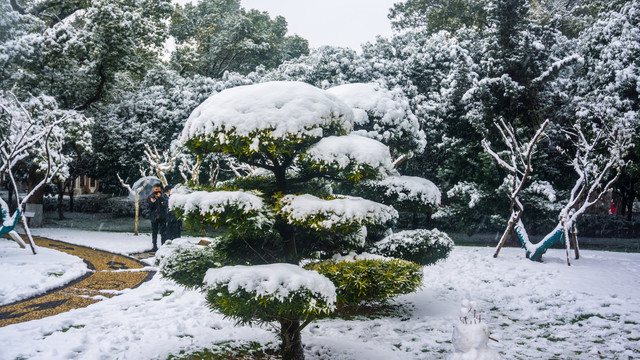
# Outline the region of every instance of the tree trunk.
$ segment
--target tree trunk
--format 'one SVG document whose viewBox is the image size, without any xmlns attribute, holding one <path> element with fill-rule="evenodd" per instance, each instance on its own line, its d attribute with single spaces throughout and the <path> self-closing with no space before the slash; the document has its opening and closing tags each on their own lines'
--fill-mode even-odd
<svg viewBox="0 0 640 360">
<path fill-rule="evenodd" d="M 74 187 L 75 181 L 74 179 L 70 179 L 69 183 L 68 181 L 69 202 L 69 211 L 72 212 L 74 211 L 74 202 L 73 204 L 74 198 Z"/>
<path fill-rule="evenodd" d="M 134 234 L 135 236 L 139 235 L 138 231 L 139 217 L 139 199 L 135 199 L 134 208 L 135 206 L 135 211 L 134 230 Z"/>
<path fill-rule="evenodd" d="M 579 259 L 580 255 L 579 254 L 579 249 L 577 237 L 577 231 L 575 225 L 576 224 L 574 224 L 571 229 L 571 242 L 574 249 L 575 257 L 576 260 Z"/>
<path fill-rule="evenodd" d="M 301 336 L 300 322 L 283 319 L 279 321 L 281 326 L 280 332 L 281 344 L 281 355 L 283 360 L 304 360 L 304 353 L 302 345 Z"/>
<path fill-rule="evenodd" d="M 59 220 L 63 220 L 65 219 L 63 211 L 63 203 L 64 191 L 65 185 L 64 187 L 64 182 L 60 180 L 56 182 L 57 190 L 58 190 L 57 203 L 57 210 L 58 218 Z"/>
<path fill-rule="evenodd" d="M 627 220 L 632 221 L 633 213 L 633 205 L 637 195 L 635 191 L 635 189 L 632 184 L 630 191 L 629 199 L 627 205 L 627 212 L 626 217 L 627 215 Z"/>
<path fill-rule="evenodd" d="M 29 209 L 35 213 L 33 217 L 28 220 L 28 225 L 32 227 L 38 227 L 42 226 L 43 216 L 43 209 L 45 186 L 39 187 L 27 201 L 27 204 L 33 204 L 36 206 L 31 206 L 27 205 L 27 208 L 23 209 L 26 211 Z M 28 191 L 36 187 L 43 179 L 43 175 L 35 173 L 35 169 L 31 172 L 30 172 L 27 178 L 28 187 Z"/>
<path fill-rule="evenodd" d="M 509 235 L 512 231 L 513 229 L 520 219 L 522 211 L 512 211 L 508 225 L 500 240 L 495 252 L 493 256 L 495 258 L 497 258 L 501 249 L 506 241 Z"/>
</svg>

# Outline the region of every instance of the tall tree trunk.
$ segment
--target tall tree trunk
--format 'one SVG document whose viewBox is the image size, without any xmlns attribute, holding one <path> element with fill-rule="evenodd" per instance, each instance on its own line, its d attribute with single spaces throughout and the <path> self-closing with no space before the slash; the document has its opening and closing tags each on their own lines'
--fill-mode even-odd
<svg viewBox="0 0 640 360">
<path fill-rule="evenodd" d="M 75 180 L 73 179 L 71 179 L 68 185 L 69 199 L 69 211 L 72 212 L 74 211 L 74 188 Z"/>
<path fill-rule="evenodd" d="M 281 348 L 281 355 L 283 360 L 304 360 L 304 353 L 302 345 L 300 323 L 299 321 L 294 321 L 282 319 L 280 321 L 281 330 L 280 328 Z"/>
<path fill-rule="evenodd" d="M 63 206 L 64 188 L 65 190 L 64 182 L 60 180 L 59 179 L 56 183 L 57 188 L 58 192 L 57 201 L 57 210 L 58 218 L 59 220 L 63 220 L 65 219 L 63 211 Z"/>
</svg>

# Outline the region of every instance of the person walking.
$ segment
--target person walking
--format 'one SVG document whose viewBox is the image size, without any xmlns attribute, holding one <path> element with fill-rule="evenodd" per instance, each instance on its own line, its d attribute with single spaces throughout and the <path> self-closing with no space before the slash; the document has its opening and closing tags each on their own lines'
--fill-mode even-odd
<svg viewBox="0 0 640 360">
<path fill-rule="evenodd" d="M 182 237 L 181 236 L 182 221 L 178 219 L 173 211 L 169 210 L 167 216 L 166 240 L 170 240 Z M 165 187 L 165 191 L 164 195 L 166 198 L 168 204 L 168 200 L 171 195 L 172 188 L 171 184 Z"/>
<path fill-rule="evenodd" d="M 152 241 L 153 247 L 151 251 L 154 252 L 158 250 L 157 241 L 158 234 L 160 234 L 161 241 L 161 245 L 164 244 L 166 235 L 166 223 L 168 208 L 168 198 L 165 197 L 162 192 L 162 187 L 160 183 L 158 183 L 153 186 L 153 190 L 148 200 L 149 215 L 152 227 Z"/>
</svg>

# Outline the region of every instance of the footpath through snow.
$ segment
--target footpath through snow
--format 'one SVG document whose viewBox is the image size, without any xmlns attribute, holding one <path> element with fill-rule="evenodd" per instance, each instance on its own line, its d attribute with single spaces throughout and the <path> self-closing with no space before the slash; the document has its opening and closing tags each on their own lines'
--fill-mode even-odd
<svg viewBox="0 0 640 360">
<path fill-rule="evenodd" d="M 456 247 L 447 260 L 425 269 L 424 287 L 420 292 L 400 297 L 393 303 L 399 306 L 394 316 L 347 320 L 329 319 L 316 322 L 303 331 L 307 359 L 448 359 L 454 350 L 451 341 L 454 326 L 458 321 L 462 299 L 475 300 L 492 336 L 501 342 L 488 344 L 505 359 L 592 358 L 623 359 L 640 357 L 640 254 L 604 252 L 584 250 L 571 267 L 566 266 L 564 250 L 550 250 L 544 257 L 545 263 L 534 263 L 524 258 L 524 250 L 506 247 L 497 259 L 492 258 L 493 248 Z M 273 331 L 266 327 L 236 327 L 233 322 L 209 310 L 202 294 L 182 288 L 158 275 L 138 288 L 123 290 L 121 295 L 86 307 L 43 319 L 0 328 L 0 359 L 166 359 L 169 355 L 226 345 L 236 346 L 256 342 L 262 346 L 275 346 L 278 342 Z M 148 248 L 148 236 L 133 237 L 127 234 L 90 232 L 58 229 L 42 229 L 37 233 L 70 242 L 122 253 L 140 252 Z M 3 270 L 23 273 L 23 286 L 43 286 L 46 279 L 29 280 L 42 264 L 25 257 L 20 261 L 12 261 L 13 256 L 25 256 L 5 249 L 15 243 L 0 239 L 0 253 Z M 77 273 L 85 265 L 66 259 L 63 273 Z M 10 286 L 15 292 L 17 285 L 4 277 L 0 282 L 0 294 Z M 41 252 L 42 258 L 63 259 L 68 255 Z"/>
</svg>

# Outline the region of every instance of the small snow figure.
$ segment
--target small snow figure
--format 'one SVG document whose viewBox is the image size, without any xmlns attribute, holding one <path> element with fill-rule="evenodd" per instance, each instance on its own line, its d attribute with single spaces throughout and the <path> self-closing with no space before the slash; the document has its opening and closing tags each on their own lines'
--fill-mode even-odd
<svg viewBox="0 0 640 360">
<path fill-rule="evenodd" d="M 475 302 L 466 299 L 462 301 L 460 313 L 460 322 L 454 328 L 452 341 L 455 351 L 450 358 L 452 360 L 496 360 L 500 358 L 498 354 L 486 344 L 489 338 L 489 332 L 486 323 L 482 323 L 481 315 L 477 313 Z"/>
</svg>

